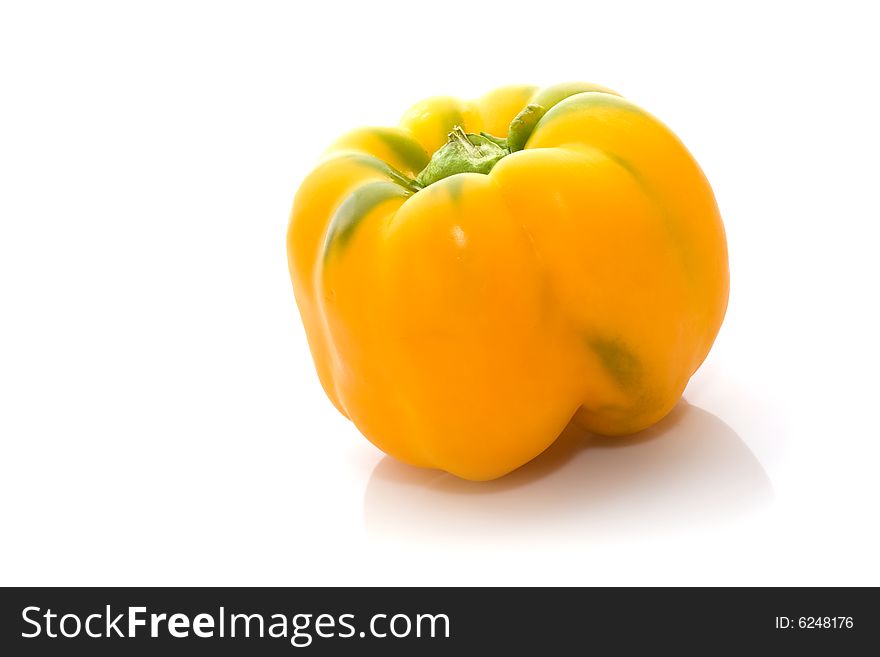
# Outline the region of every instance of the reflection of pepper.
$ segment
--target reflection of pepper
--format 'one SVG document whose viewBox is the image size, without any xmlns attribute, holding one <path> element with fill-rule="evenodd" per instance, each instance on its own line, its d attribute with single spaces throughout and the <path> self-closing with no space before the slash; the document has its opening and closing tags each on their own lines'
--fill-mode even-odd
<svg viewBox="0 0 880 657">
<path fill-rule="evenodd" d="M 421 102 L 408 111 L 398 128 L 361 128 L 342 138 L 304 182 L 296 196 L 287 241 L 294 290 L 321 382 L 331 400 L 378 447 L 407 463 L 439 468 L 469 479 L 494 479 L 529 461 L 552 443 L 572 417 L 589 430 L 611 436 L 645 429 L 668 413 L 709 350 L 722 321 L 728 298 L 727 252 L 723 227 L 709 183 L 679 140 L 658 120 L 609 90 L 589 84 L 565 84 L 539 90 L 528 87 L 504 87 L 470 103 L 441 96 Z"/>
</svg>

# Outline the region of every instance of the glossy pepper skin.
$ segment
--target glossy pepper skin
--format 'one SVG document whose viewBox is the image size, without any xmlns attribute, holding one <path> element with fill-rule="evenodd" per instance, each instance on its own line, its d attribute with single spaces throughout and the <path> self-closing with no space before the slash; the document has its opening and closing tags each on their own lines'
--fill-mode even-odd
<svg viewBox="0 0 880 657">
<path fill-rule="evenodd" d="M 348 133 L 334 145 L 296 193 L 287 239 L 290 274 L 319 377 L 329 398 L 377 447 L 408 464 L 443 469 L 465 479 L 486 480 L 504 475 L 542 453 L 572 420 L 601 435 L 626 435 L 653 425 L 671 410 L 710 349 L 726 312 L 729 281 L 725 234 L 713 193 L 702 171 L 677 137 L 653 116 L 608 89 L 582 82 L 539 89 L 527 86 L 502 87 L 471 103 L 443 96 L 422 101 L 406 112 L 398 128 L 365 128 Z M 504 139 L 512 121 L 530 104 L 543 112 L 521 149 L 500 159 L 488 173 L 459 173 L 420 187 L 414 181 L 458 125 L 468 134 L 483 132 Z"/>
</svg>

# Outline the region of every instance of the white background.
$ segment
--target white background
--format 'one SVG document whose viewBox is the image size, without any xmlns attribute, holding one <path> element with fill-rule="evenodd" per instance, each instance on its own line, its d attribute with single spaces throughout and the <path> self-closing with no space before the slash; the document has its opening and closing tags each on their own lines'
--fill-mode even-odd
<svg viewBox="0 0 880 657">
<path fill-rule="evenodd" d="M 880 584 L 878 379 L 877 246 L 880 235 L 877 31 L 867 3 L 657 3 L 543 2 L 224 3 L 220 2 L 80 3 L 6 2 L 0 17 L 0 584 L 222 585 L 375 584 Z M 532 464 L 496 483 L 469 484 L 385 460 L 326 400 L 314 372 L 288 279 L 284 239 L 289 208 L 298 183 L 332 139 L 360 124 L 393 124 L 412 101 L 443 92 L 470 98 L 507 82 L 546 84 L 581 78 L 612 87 L 666 121 L 688 145 L 714 186 L 730 240 L 732 291 L 728 316 L 712 354 L 686 390 L 687 402 L 643 439 L 590 445 L 568 438 Z"/>
</svg>

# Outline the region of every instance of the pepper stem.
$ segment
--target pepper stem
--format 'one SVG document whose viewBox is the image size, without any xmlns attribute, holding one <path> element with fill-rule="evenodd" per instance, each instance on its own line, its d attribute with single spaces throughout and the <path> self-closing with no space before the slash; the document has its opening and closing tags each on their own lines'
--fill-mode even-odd
<svg viewBox="0 0 880 657">
<path fill-rule="evenodd" d="M 491 140 L 479 135 L 465 133 L 461 126 L 455 126 L 449 134 L 447 143 L 435 152 L 427 166 L 416 177 L 417 184 L 424 187 L 450 176 L 461 173 L 480 173 L 487 174 L 498 161 L 509 154 L 508 150 Z"/>
<path fill-rule="evenodd" d="M 545 111 L 543 107 L 536 105 L 528 105 L 511 122 L 506 140 L 485 133 L 467 134 L 460 125 L 456 125 L 448 135 L 447 143 L 436 151 L 428 164 L 416 177 L 416 182 L 420 187 L 425 187 L 444 178 L 460 173 L 477 173 L 488 174 L 499 161 L 511 153 L 523 149 L 532 132 Z"/>
<path fill-rule="evenodd" d="M 448 135 L 448 139 L 451 144 L 454 141 L 460 144 L 465 151 L 472 157 L 478 157 L 479 153 L 477 149 L 474 145 L 468 138 L 468 136 L 460 126 L 456 125 Z"/>
</svg>

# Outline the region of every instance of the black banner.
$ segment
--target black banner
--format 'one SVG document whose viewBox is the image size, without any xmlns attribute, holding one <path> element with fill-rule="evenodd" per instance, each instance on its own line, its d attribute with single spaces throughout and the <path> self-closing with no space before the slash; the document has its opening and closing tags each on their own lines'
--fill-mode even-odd
<svg viewBox="0 0 880 657">
<path fill-rule="evenodd" d="M 303 653 L 319 655 L 366 654 L 413 655 L 455 654 L 483 650 L 491 654 L 587 654 L 600 648 L 622 655 L 649 647 L 682 653 L 707 654 L 738 649 L 757 655 L 796 650 L 801 653 L 851 654 L 877 644 L 880 607 L 876 589 L 811 588 L 729 589 L 691 588 L 493 588 L 178 588 L 16 588 L 2 590 L 0 655 L 122 655 L 143 654 L 180 655 L 217 654 L 278 655 Z"/>
</svg>

